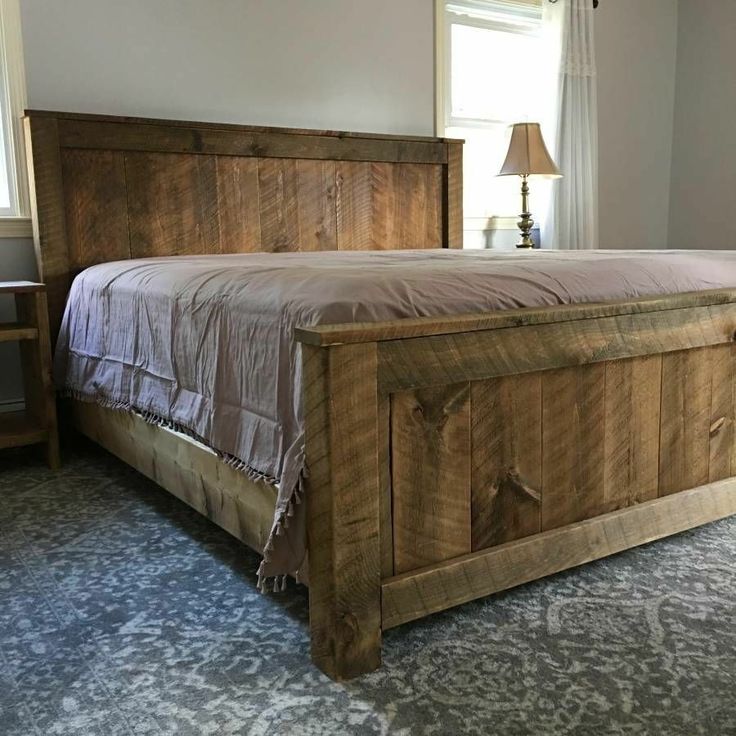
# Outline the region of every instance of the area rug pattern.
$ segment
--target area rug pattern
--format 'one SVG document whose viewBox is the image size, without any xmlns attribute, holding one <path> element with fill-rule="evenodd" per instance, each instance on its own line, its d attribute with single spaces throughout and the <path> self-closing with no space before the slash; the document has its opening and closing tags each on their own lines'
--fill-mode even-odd
<svg viewBox="0 0 736 736">
<path fill-rule="evenodd" d="M 292 583 L 285 593 L 261 595 L 256 589 L 257 556 L 118 460 L 89 446 L 66 458 L 62 471 L 53 474 L 27 452 L 0 453 L 0 733 L 9 736 L 172 734 L 320 735 L 385 734 L 409 735 L 646 734 L 668 736 L 736 734 L 736 519 L 723 521 L 392 630 L 385 637 L 383 669 L 346 684 L 333 684 L 312 666 L 308 654 L 306 591 Z"/>
</svg>

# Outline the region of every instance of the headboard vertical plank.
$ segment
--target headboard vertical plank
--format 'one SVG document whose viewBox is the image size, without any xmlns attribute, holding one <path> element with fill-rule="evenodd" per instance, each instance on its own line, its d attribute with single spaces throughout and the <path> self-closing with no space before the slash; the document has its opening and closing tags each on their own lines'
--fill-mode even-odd
<svg viewBox="0 0 736 736">
<path fill-rule="evenodd" d="M 297 161 L 293 159 L 265 158 L 258 161 L 259 200 L 260 204 L 260 243 L 263 250 L 278 252 L 290 251 L 289 245 L 299 242 L 299 224 L 298 220 L 299 204 L 297 188 Z"/>
<path fill-rule="evenodd" d="M 215 156 L 160 153 L 125 152 L 125 160 L 132 257 L 213 254 L 220 253 L 217 191 L 217 173 Z"/>
<path fill-rule="evenodd" d="M 389 189 L 394 195 L 393 209 L 389 212 L 387 242 L 400 242 L 404 248 L 442 248 L 444 241 L 442 221 L 443 217 L 442 208 L 430 205 L 443 199 L 443 170 L 439 167 L 416 165 L 405 166 L 392 164 L 394 183 Z"/>
<path fill-rule="evenodd" d="M 34 236 L 40 276 L 47 284 L 52 337 L 57 335 L 72 278 L 83 268 L 105 261 L 145 257 L 263 251 L 363 250 L 462 247 L 462 142 L 436 138 L 261 127 L 35 111 L 26 112 L 29 172 L 32 185 Z"/>
<path fill-rule="evenodd" d="M 102 260 L 112 261 L 132 258 L 130 243 L 125 165 L 125 154 L 120 151 L 104 151 L 80 149 L 62 149 L 62 176 L 64 184 L 65 206 L 69 259 L 78 269 L 98 263 Z"/>
<path fill-rule="evenodd" d="M 223 253 L 252 252 L 260 250 L 260 198 L 258 174 L 258 159 L 232 156 L 217 156 L 217 181 L 218 211 L 221 249 Z"/>
<path fill-rule="evenodd" d="M 297 196 L 298 208 L 297 212 L 300 249 L 306 251 L 334 250 L 338 248 L 335 198 L 336 184 L 336 165 L 335 161 L 317 160 L 298 160 L 297 165 Z"/>
<path fill-rule="evenodd" d="M 337 196 L 338 250 L 434 248 L 443 247 L 442 215 L 443 208 L 439 206 L 443 191 L 441 168 L 419 164 L 408 164 L 343 161 L 337 163 Z"/>
</svg>

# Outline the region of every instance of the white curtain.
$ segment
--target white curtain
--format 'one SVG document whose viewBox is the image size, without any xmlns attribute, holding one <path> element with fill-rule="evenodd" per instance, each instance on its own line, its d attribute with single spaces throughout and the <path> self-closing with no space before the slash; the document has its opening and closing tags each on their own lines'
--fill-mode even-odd
<svg viewBox="0 0 736 736">
<path fill-rule="evenodd" d="M 548 119 L 545 123 L 545 134 L 563 177 L 550 187 L 547 211 L 542 223 L 542 247 L 565 249 L 594 249 L 598 247 L 598 138 L 597 103 L 593 0 L 543 0 L 543 23 L 553 77 L 549 79 Z"/>
</svg>

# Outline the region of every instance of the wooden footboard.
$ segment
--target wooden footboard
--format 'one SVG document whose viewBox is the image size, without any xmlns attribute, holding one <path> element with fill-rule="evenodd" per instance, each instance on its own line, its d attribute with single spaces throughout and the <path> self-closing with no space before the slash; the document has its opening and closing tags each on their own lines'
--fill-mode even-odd
<svg viewBox="0 0 736 736">
<path fill-rule="evenodd" d="M 404 320 L 385 324 L 333 326 L 302 330 L 307 438 L 311 626 L 313 659 L 332 678 L 347 678 L 379 666 L 381 630 L 483 596 L 736 513 L 735 369 L 736 291 L 718 291 L 612 304 L 528 310 L 434 320 Z"/>
</svg>

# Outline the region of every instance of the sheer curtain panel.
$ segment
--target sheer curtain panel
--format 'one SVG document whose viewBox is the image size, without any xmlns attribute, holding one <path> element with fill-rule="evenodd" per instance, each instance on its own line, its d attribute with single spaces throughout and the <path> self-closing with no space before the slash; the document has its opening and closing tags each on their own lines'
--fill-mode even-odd
<svg viewBox="0 0 736 736">
<path fill-rule="evenodd" d="M 557 79 L 551 81 L 550 119 L 547 127 L 550 131 L 555 159 L 564 177 L 552 187 L 550 201 L 543 224 L 542 247 L 565 249 L 594 249 L 598 247 L 598 132 L 596 74 L 594 28 L 594 12 L 592 0 L 544 0 L 543 24 L 553 69 L 558 70 Z"/>
</svg>

